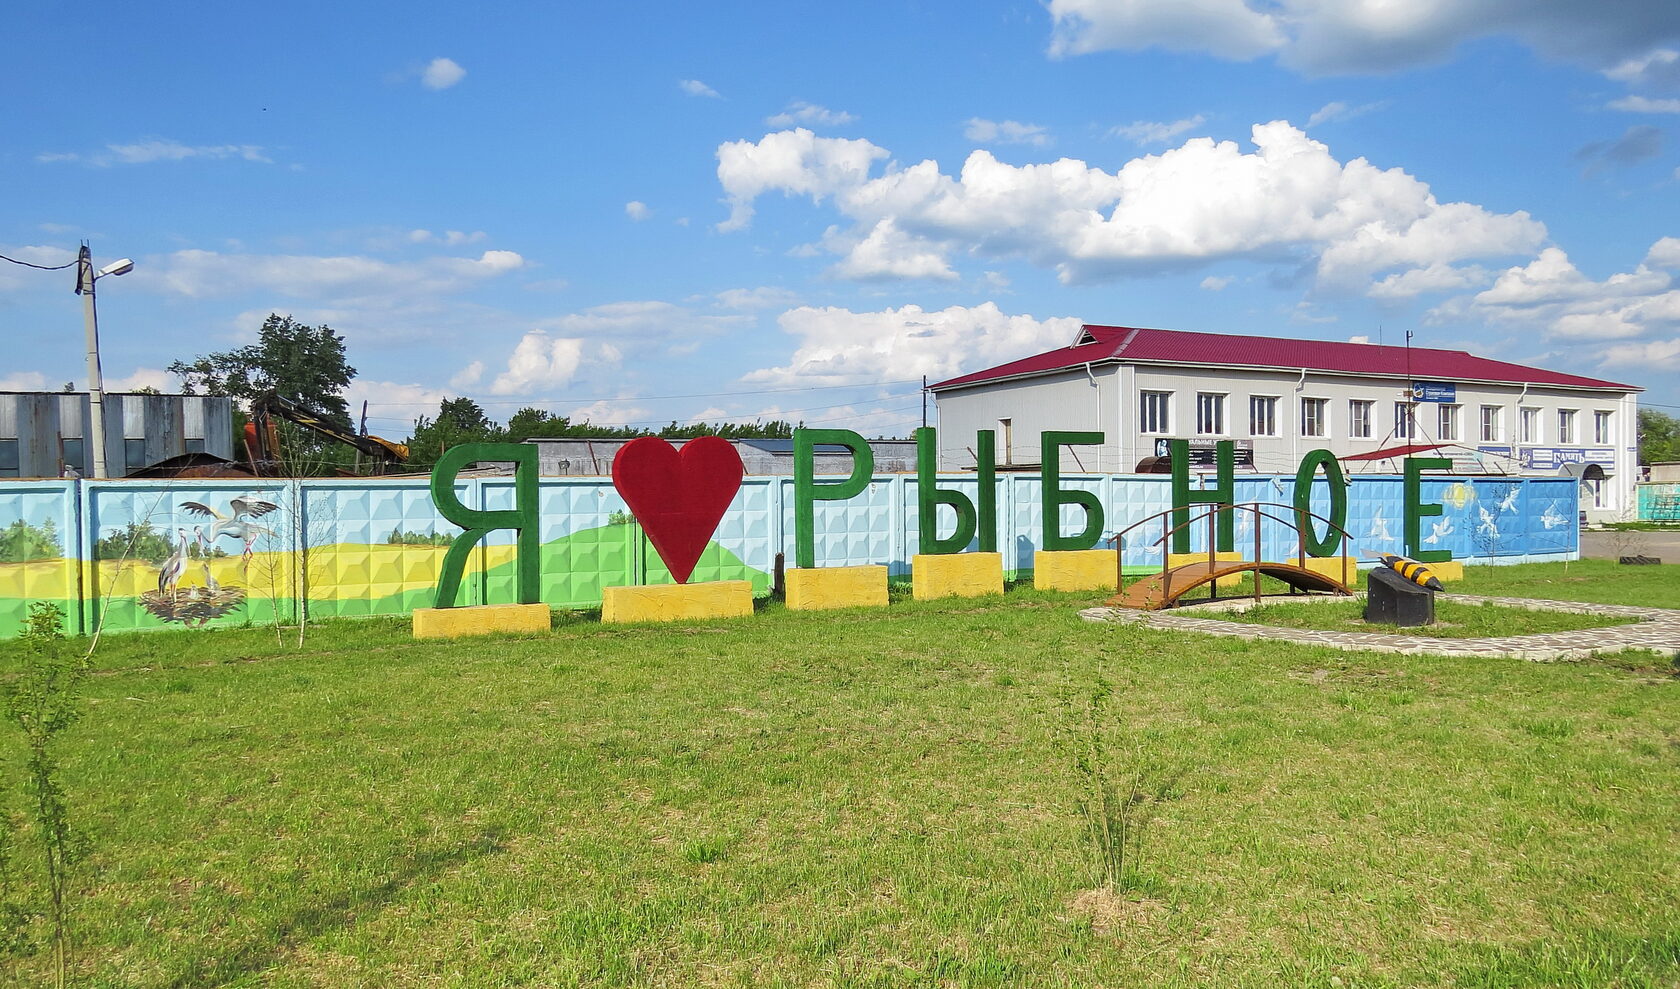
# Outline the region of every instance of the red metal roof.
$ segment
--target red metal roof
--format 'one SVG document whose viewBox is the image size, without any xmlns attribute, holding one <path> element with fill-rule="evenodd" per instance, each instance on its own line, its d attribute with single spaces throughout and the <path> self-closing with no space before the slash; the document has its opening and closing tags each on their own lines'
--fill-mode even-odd
<svg viewBox="0 0 1680 989">
<path fill-rule="evenodd" d="M 1095 325 L 1085 325 L 1081 339 L 1088 335 L 1092 342 L 1062 348 L 939 382 L 930 387 L 937 390 L 1112 361 L 1299 369 L 1387 376 L 1408 380 L 1489 381 L 1632 391 L 1644 390 L 1636 386 L 1478 357 L 1467 352 L 1426 348 Z"/>
</svg>

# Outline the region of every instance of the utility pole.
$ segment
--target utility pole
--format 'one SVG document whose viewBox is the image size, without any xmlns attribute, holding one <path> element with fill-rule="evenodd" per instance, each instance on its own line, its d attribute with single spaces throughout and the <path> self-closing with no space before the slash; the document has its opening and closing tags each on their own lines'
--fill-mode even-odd
<svg viewBox="0 0 1680 989">
<path fill-rule="evenodd" d="M 922 375 L 922 427 L 926 428 L 928 424 L 927 405 L 927 375 Z"/>
<path fill-rule="evenodd" d="M 103 388 L 98 339 L 94 284 L 96 278 L 88 245 L 83 243 L 78 256 L 78 279 L 76 292 L 82 296 L 86 337 L 90 403 L 89 421 L 84 426 L 85 446 L 91 446 L 91 478 L 107 478 L 103 402 Z"/>
</svg>

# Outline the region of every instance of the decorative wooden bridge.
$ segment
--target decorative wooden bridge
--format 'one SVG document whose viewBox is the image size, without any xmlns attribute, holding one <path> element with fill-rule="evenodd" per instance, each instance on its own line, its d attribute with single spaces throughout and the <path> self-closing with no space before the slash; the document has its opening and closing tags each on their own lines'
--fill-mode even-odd
<svg viewBox="0 0 1680 989">
<path fill-rule="evenodd" d="M 1151 515 L 1116 533 L 1110 542 L 1116 546 L 1116 596 L 1109 602 L 1115 606 L 1144 610 L 1157 610 L 1174 607 L 1186 593 L 1205 585 L 1210 588 L 1209 600 L 1218 599 L 1218 579 L 1246 573 L 1254 574 L 1252 595 L 1257 604 L 1261 598 L 1260 576 L 1272 577 L 1290 586 L 1289 594 L 1316 593 L 1351 595 L 1356 570 L 1348 554 L 1351 544 L 1347 532 L 1330 519 L 1280 503 L 1252 502 L 1234 506 L 1209 504 L 1179 524 L 1167 530 L 1167 523 L 1175 508 Z M 1164 531 L 1158 541 L 1163 561 L 1160 572 L 1137 578 L 1128 587 L 1122 562 L 1126 534 L 1159 518 Z M 1249 559 L 1219 559 L 1216 550 L 1216 518 L 1223 512 L 1251 512 L 1253 516 L 1253 557 Z M 1304 527 L 1310 519 L 1322 522 L 1331 532 L 1340 533 L 1340 576 L 1308 567 Z M 1262 521 L 1278 522 L 1296 532 L 1297 553 L 1294 562 L 1262 560 Z M 1171 565 L 1172 555 L 1167 549 L 1172 536 L 1205 519 L 1207 529 L 1206 558 Z M 1264 509 L 1284 509 L 1288 515 L 1273 515 Z"/>
</svg>

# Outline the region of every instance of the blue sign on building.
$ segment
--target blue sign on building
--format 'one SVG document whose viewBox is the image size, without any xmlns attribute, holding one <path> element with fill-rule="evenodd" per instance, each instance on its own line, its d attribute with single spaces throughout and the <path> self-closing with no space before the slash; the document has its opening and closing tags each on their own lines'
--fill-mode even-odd
<svg viewBox="0 0 1680 989">
<path fill-rule="evenodd" d="M 1615 462 L 1615 450 L 1607 448 L 1556 447 L 1530 447 L 1521 449 L 1521 462 L 1525 468 L 1547 470 L 1555 469 L 1565 464 L 1576 463 L 1597 464 L 1603 467 L 1613 467 Z"/>
<path fill-rule="evenodd" d="M 1450 403 L 1456 401 L 1456 384 L 1451 382 L 1412 382 L 1411 387 L 1412 400 L 1418 402 L 1441 402 Z"/>
</svg>

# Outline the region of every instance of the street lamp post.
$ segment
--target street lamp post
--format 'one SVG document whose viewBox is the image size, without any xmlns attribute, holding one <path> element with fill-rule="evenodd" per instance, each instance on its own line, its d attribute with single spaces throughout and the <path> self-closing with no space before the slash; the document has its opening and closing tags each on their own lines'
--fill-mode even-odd
<svg viewBox="0 0 1680 989">
<path fill-rule="evenodd" d="M 99 351 L 95 295 L 95 281 L 108 274 L 122 275 L 133 269 L 132 260 L 122 259 L 96 272 L 93 268 L 90 248 L 83 243 L 78 256 L 78 278 L 76 292 L 82 296 L 87 347 L 87 359 L 90 395 L 90 417 L 84 432 L 84 448 L 91 439 L 92 453 L 91 477 L 102 478 L 107 476 L 103 406 L 103 385 Z"/>
</svg>

